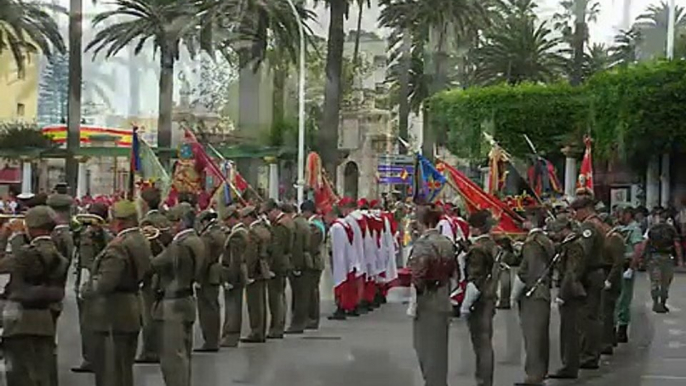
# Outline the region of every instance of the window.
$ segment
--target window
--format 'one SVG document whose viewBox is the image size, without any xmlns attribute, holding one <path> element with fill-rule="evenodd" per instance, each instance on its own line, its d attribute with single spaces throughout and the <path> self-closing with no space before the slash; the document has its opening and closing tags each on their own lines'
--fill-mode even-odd
<svg viewBox="0 0 686 386">
<path fill-rule="evenodd" d="M 25 114 L 25 105 L 22 103 L 18 103 L 17 106 L 16 111 L 16 115 L 20 117 L 23 117 Z"/>
</svg>

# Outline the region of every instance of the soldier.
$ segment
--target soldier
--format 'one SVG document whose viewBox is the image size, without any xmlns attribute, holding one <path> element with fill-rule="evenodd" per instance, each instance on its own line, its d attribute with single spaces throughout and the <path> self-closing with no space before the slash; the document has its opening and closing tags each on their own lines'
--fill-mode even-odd
<svg viewBox="0 0 686 386">
<path fill-rule="evenodd" d="M 586 273 L 582 279 L 586 296 L 580 311 L 581 329 L 581 343 L 582 351 L 580 369 L 599 369 L 600 350 L 602 335 L 601 302 L 601 297 L 604 286 L 605 276 L 603 269 L 604 233 L 600 227 L 602 223 L 595 211 L 595 200 L 588 196 L 582 196 L 574 201 L 571 205 L 576 220 L 580 222 L 579 229 L 582 244 L 584 244 Z"/>
<path fill-rule="evenodd" d="M 141 331 L 141 353 L 136 359 L 136 363 L 159 363 L 159 355 L 157 345 L 159 338 L 159 333 L 156 328 L 156 324 L 152 317 L 152 308 L 155 301 L 155 289 L 157 278 L 151 270 L 150 274 L 145 277 L 141 291 L 143 327 Z M 146 213 L 141 221 L 141 227 L 151 226 L 160 231 L 159 236 L 150 242 L 153 257 L 162 253 L 166 247 L 170 244 L 173 237 L 170 230 L 170 223 L 166 216 L 160 212 L 159 207 L 161 200 L 161 193 L 157 188 L 149 187 L 141 191 L 139 203 L 142 213 Z"/>
<path fill-rule="evenodd" d="M 248 228 L 248 248 L 245 255 L 245 265 L 247 272 L 246 298 L 251 332 L 246 338 L 241 339 L 242 342 L 251 343 L 264 343 L 266 338 L 266 286 L 268 281 L 272 276 L 268 263 L 271 238 L 271 233 L 266 223 L 257 218 L 257 208 L 251 207 L 241 211 L 242 222 Z"/>
<path fill-rule="evenodd" d="M 56 370 L 55 338 L 56 334 L 56 320 L 53 315 L 52 306 L 63 299 L 69 261 L 59 253 L 50 235 L 56 225 L 56 216 L 53 210 L 45 206 L 40 206 L 31 209 L 26 213 L 25 222 L 30 243 L 17 248 L 13 254 L 0 260 L 0 273 L 10 273 L 10 279 L 4 295 L 7 303 L 3 311 L 3 345 L 5 356 L 7 386 L 56 385 L 54 377 Z"/>
<path fill-rule="evenodd" d="M 650 275 L 651 287 L 651 296 L 653 300 L 653 311 L 657 313 L 664 313 L 669 312 L 666 303 L 669 293 L 669 287 L 673 278 L 674 266 L 673 254 L 675 254 L 680 265 L 683 263 L 682 252 L 676 229 L 671 225 L 667 223 L 665 212 L 660 210 L 655 212 L 654 223 L 647 232 L 647 239 L 640 247 L 634 263 L 634 267 L 638 266 L 638 260 L 645 255 L 646 261 L 646 267 Z"/>
<path fill-rule="evenodd" d="M 200 285 L 197 293 L 198 301 L 198 316 L 204 341 L 203 346 L 194 351 L 201 352 L 217 352 L 219 348 L 219 340 L 221 320 L 219 298 L 219 287 L 222 281 L 222 267 L 219 260 L 224 248 L 225 234 L 217 219 L 217 212 L 205 211 L 198 216 L 199 233 L 205 245 L 206 258 L 199 283 Z"/>
<path fill-rule="evenodd" d="M 408 264 L 412 273 L 412 281 L 417 294 L 416 305 L 413 323 L 413 344 L 417 355 L 424 380 L 427 386 L 447 386 L 449 324 L 452 308 L 450 301 L 450 280 L 456 270 L 454 255 L 454 244 L 449 238 L 441 234 L 437 228 L 441 213 L 432 206 L 424 206 L 417 211 L 418 222 L 422 235 L 414 244 Z"/>
<path fill-rule="evenodd" d="M 499 294 L 496 308 L 506 310 L 511 308 L 512 282 L 514 273 L 513 268 L 519 264 L 515 255 L 512 241 L 509 236 L 502 236 L 495 240 L 498 245 L 501 249 L 503 254 L 501 266 L 499 270 L 499 274 L 497 278 L 498 282 Z"/>
<path fill-rule="evenodd" d="M 522 261 L 515 277 L 512 294 L 513 302 L 519 301 L 519 312 L 526 354 L 525 365 L 526 380 L 515 385 L 542 385 L 548 372 L 549 360 L 549 349 L 550 293 L 550 280 L 549 269 L 556 249 L 543 230 L 545 219 L 542 209 L 533 209 L 528 211 L 525 226 L 529 233 L 522 248 Z"/>
<path fill-rule="evenodd" d="M 51 207 L 55 212 L 57 216 L 57 225 L 54 230 L 52 235 L 59 252 L 71 262 L 74 252 L 75 247 L 70 228 L 73 201 L 72 197 L 66 194 L 56 193 L 49 196 L 47 200 L 47 205 Z"/>
<path fill-rule="evenodd" d="M 326 231 L 324 224 L 320 217 L 315 214 L 316 207 L 314 202 L 309 200 L 301 203 L 301 210 L 302 214 L 308 221 L 310 228 L 310 239 L 309 252 L 312 262 L 312 266 L 305 273 L 308 281 L 307 292 L 308 299 L 307 322 L 305 328 L 315 330 L 319 329 L 320 315 L 320 292 L 319 290 L 321 277 L 325 264 L 321 251 L 325 239 Z"/>
<path fill-rule="evenodd" d="M 103 203 L 96 203 L 89 206 L 88 213 L 92 215 L 97 216 L 101 219 L 99 223 L 95 222 L 82 225 L 80 229 L 74 232 L 74 241 L 78 247 L 76 251 L 76 260 L 75 264 L 77 272 L 77 279 L 75 285 L 77 306 L 79 314 L 79 321 L 81 337 L 81 342 L 82 362 L 79 366 L 72 368 L 72 372 L 83 373 L 89 373 L 93 372 L 93 349 L 94 339 L 92 330 L 86 312 L 86 302 L 80 295 L 80 291 L 82 284 L 88 281 L 91 275 L 91 269 L 96 256 L 100 254 L 113 238 L 111 232 L 105 228 L 108 215 L 108 207 Z"/>
<path fill-rule="evenodd" d="M 466 317 L 476 358 L 476 371 L 475 375 L 478 386 L 493 386 L 494 354 L 492 345 L 493 325 L 493 319 L 495 312 L 496 285 L 497 281 L 494 275 L 500 267 L 495 266 L 499 248 L 489 234 L 492 226 L 492 219 L 488 211 L 483 210 L 474 213 L 469 217 L 470 233 L 473 237 L 473 243 L 466 255 L 466 274 L 468 282 L 460 312 Z"/>
<path fill-rule="evenodd" d="M 282 339 L 285 327 L 286 305 L 285 289 L 287 277 L 291 268 L 291 256 L 293 241 L 294 226 L 293 221 L 280 210 L 277 204 L 274 200 L 270 200 L 265 203 L 264 210 L 268 217 L 271 224 L 272 236 L 270 268 L 275 275 L 268 283 L 268 301 L 271 319 L 271 323 L 269 328 L 268 339 Z"/>
<path fill-rule="evenodd" d="M 138 227 L 136 206 L 133 202 L 124 200 L 116 203 L 113 207 L 112 230 L 118 234 L 95 259 L 91 270 L 92 274 L 89 281 L 85 283 L 81 294 L 86 303 L 89 326 L 93 332 L 94 341 L 92 354 L 97 386 L 133 386 L 133 367 L 137 345 L 137 338 L 141 325 L 141 312 L 139 298 L 139 289 L 144 277 L 150 269 L 151 252 L 148 242 Z"/>
<path fill-rule="evenodd" d="M 171 231 L 175 234 L 171 243 L 163 252 L 152 259 L 152 268 L 159 278 L 159 283 L 156 289 L 156 298 L 152 311 L 153 318 L 158 325 L 160 341 L 158 343 L 160 362 L 163 378 L 167 386 L 189 386 L 191 378 L 192 333 L 196 307 L 193 294 L 195 285 L 200 280 L 205 258 L 204 243 L 194 230 L 195 214 L 191 206 L 186 203 L 181 203 L 169 210 L 167 217 L 171 223 Z"/>
<path fill-rule="evenodd" d="M 615 313 L 617 300 L 620 295 L 622 286 L 622 277 L 624 262 L 624 255 L 626 248 L 623 235 L 619 231 L 619 227 L 612 227 L 608 224 L 604 224 L 602 228 L 605 234 L 604 264 L 603 268 L 605 275 L 604 288 L 601 298 L 601 303 L 603 327 L 602 339 L 601 354 L 606 355 L 612 355 L 614 346 L 617 344 L 615 326 Z"/>
<path fill-rule="evenodd" d="M 307 272 L 313 270 L 314 266 L 310 253 L 311 245 L 310 236 L 311 238 L 310 224 L 307 218 L 302 214 L 297 214 L 293 220 L 294 227 L 293 238 L 293 246 L 291 256 L 291 266 L 292 270 L 289 277 L 292 293 L 291 310 L 291 322 L 289 327 L 286 331 L 287 334 L 303 334 L 307 324 L 310 298 L 310 293 L 309 286 L 312 284 L 308 281 Z M 289 216 L 291 207 L 283 211 Z"/>
<path fill-rule="evenodd" d="M 559 245 L 560 258 L 558 268 L 561 277 L 559 291 L 555 303 L 559 305 L 560 317 L 560 355 L 562 363 L 562 367 L 554 373 L 549 375 L 549 378 L 560 379 L 577 379 L 580 363 L 581 335 L 581 317 L 580 312 L 586 297 L 586 292 L 582 283 L 585 276 L 587 259 L 583 243 L 579 234 L 573 232 L 573 224 L 566 214 L 560 214 L 549 226 L 551 236 Z"/>
<path fill-rule="evenodd" d="M 260 245 L 249 245 L 248 229 L 239 219 L 239 214 L 236 208 L 232 206 L 227 209 L 227 217 L 225 221 L 230 228 L 230 232 L 226 240 L 222 257 L 224 294 L 225 298 L 225 320 L 222 335 L 221 347 L 237 347 L 241 335 L 243 300 L 243 290 L 246 284 L 245 272 L 246 254 L 251 253 L 249 249 L 253 250 Z M 247 215 L 255 212 L 255 207 L 247 206 L 241 213 Z"/>
<path fill-rule="evenodd" d="M 628 343 L 628 326 L 630 322 L 631 304 L 633 298 L 634 278 L 633 270 L 631 268 L 631 261 L 639 246 L 643 241 L 643 233 L 638 223 L 634 219 L 634 210 L 629 207 L 620 210 L 619 222 L 622 226 L 622 233 L 625 235 L 626 247 L 624 255 L 624 261 L 621 293 L 617 302 L 616 316 L 617 326 L 617 339 L 618 343 Z"/>
</svg>

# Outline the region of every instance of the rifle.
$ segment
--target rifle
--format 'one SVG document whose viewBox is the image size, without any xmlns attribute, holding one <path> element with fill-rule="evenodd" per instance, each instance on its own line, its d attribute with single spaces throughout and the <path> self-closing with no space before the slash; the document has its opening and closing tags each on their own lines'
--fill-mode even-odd
<svg viewBox="0 0 686 386">
<path fill-rule="evenodd" d="M 490 273 L 486 278 L 485 285 L 488 285 L 494 294 L 497 290 L 497 285 L 498 281 L 497 278 L 499 275 L 501 268 L 502 260 L 505 254 L 505 250 L 498 246 L 498 253 L 497 253 Z"/>
<path fill-rule="evenodd" d="M 558 252 L 547 266 L 542 275 L 538 278 L 534 284 L 531 289 L 530 289 L 525 293 L 525 297 L 528 298 L 532 296 L 535 291 L 544 281 L 546 277 L 548 277 L 551 271 L 557 263 L 561 257 L 561 252 Z"/>
</svg>

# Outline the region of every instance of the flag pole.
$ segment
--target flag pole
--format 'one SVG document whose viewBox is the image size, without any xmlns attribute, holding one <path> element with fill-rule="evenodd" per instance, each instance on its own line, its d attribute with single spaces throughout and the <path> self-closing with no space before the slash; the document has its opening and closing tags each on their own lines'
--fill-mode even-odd
<svg viewBox="0 0 686 386">
<path fill-rule="evenodd" d="M 220 159 L 224 162 L 227 162 L 227 161 L 225 157 L 219 152 L 214 147 L 213 145 L 208 143 L 207 145 L 210 150 L 214 153 L 216 157 Z M 247 189 L 254 195 L 255 195 L 259 202 L 263 202 L 263 199 L 253 187 L 248 183 L 247 185 Z M 233 190 L 237 190 L 233 184 L 234 183 L 231 183 Z M 233 161 L 228 161 L 228 162 L 232 162 Z"/>
</svg>

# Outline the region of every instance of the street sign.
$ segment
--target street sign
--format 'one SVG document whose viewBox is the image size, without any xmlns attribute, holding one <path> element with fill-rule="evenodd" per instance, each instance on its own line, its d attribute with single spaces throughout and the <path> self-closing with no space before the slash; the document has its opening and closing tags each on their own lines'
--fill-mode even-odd
<svg viewBox="0 0 686 386">
<path fill-rule="evenodd" d="M 411 155 L 391 154 L 383 154 L 379 156 L 379 164 L 392 164 L 413 165 L 415 162 L 415 157 Z"/>
</svg>

